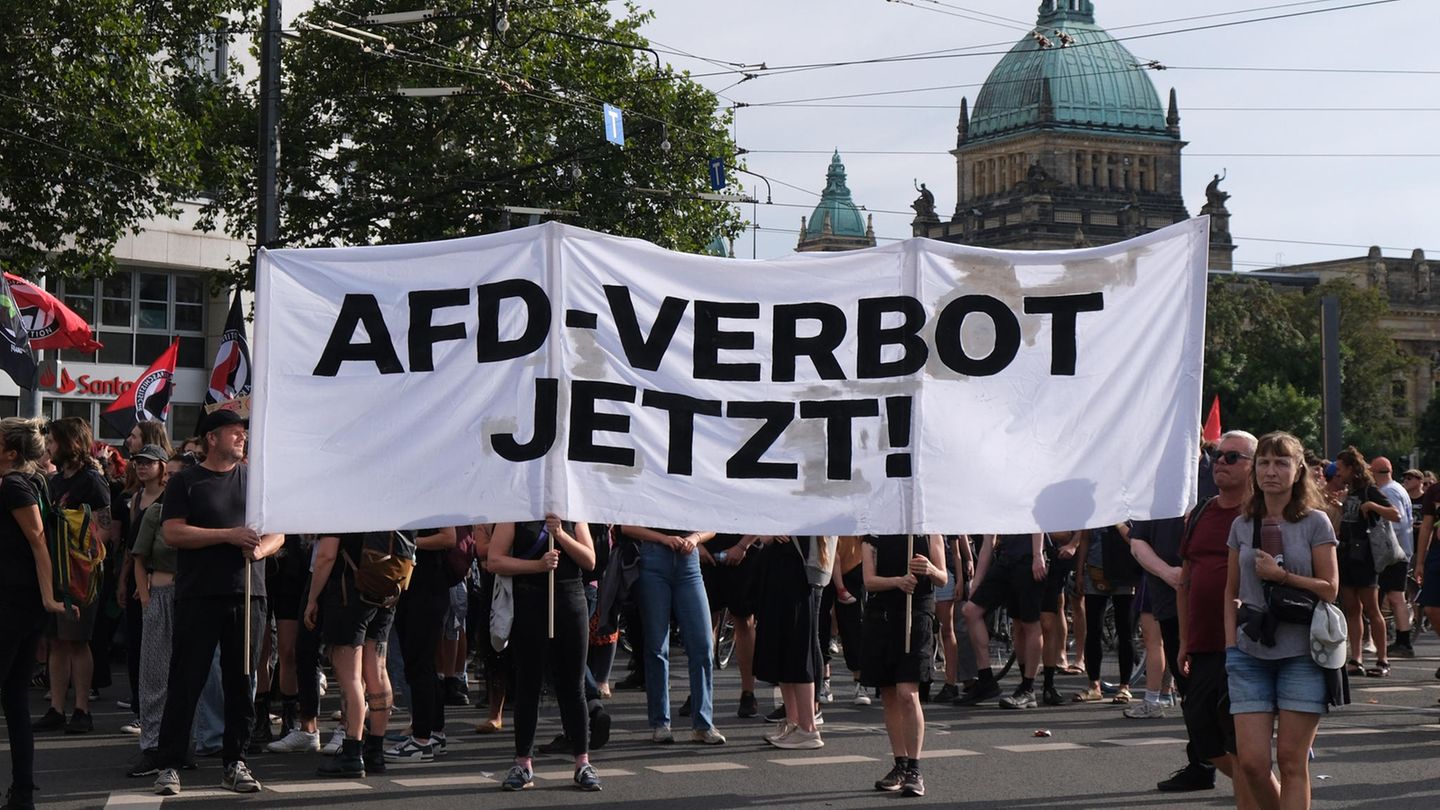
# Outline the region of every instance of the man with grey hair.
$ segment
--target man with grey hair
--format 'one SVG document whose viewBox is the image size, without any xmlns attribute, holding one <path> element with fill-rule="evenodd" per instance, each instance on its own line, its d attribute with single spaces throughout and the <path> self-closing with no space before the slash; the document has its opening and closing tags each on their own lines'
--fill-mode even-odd
<svg viewBox="0 0 1440 810">
<path fill-rule="evenodd" d="M 1230 710 L 1225 660 L 1224 604 L 1229 557 L 1228 540 L 1230 528 L 1251 493 L 1251 470 L 1257 439 L 1246 431 L 1231 431 L 1223 435 L 1213 456 L 1212 475 L 1218 495 L 1196 508 L 1187 521 L 1180 551 L 1182 563 L 1180 581 L 1176 592 L 1179 633 L 1178 671 L 1188 679 L 1182 710 L 1191 749 L 1196 757 L 1207 760 L 1233 781 L 1237 805 L 1242 810 L 1258 806 L 1244 780 L 1235 780 L 1235 730 Z M 1163 791 L 1188 791 L 1214 788 L 1213 773 L 1191 764 L 1156 786 Z"/>
</svg>

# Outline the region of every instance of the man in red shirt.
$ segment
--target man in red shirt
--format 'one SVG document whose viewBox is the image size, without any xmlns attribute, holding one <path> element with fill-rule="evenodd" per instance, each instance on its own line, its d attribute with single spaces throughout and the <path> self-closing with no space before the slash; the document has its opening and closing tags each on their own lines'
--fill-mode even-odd
<svg viewBox="0 0 1440 810">
<path fill-rule="evenodd" d="M 1183 703 L 1183 713 L 1190 744 L 1196 759 L 1207 760 L 1228 777 L 1234 773 L 1235 731 L 1230 711 L 1225 664 L 1224 604 L 1229 550 L 1227 544 L 1230 528 L 1251 493 L 1251 470 L 1257 439 L 1245 431 L 1232 431 L 1222 436 L 1213 458 L 1212 474 L 1218 494 L 1191 514 L 1181 547 L 1182 573 L 1177 595 L 1180 640 L 1177 661 L 1180 672 L 1188 677 Z M 1162 792 L 1213 789 L 1213 773 L 1191 764 L 1157 785 Z M 1242 781 L 1235 783 L 1237 806 L 1243 810 L 1257 806 Z"/>
</svg>

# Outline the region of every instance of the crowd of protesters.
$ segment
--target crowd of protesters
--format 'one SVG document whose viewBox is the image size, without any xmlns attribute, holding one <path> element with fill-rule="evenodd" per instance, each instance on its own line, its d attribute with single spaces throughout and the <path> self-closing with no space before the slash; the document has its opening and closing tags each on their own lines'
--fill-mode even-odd
<svg viewBox="0 0 1440 810">
<path fill-rule="evenodd" d="M 1413 656 L 1413 628 L 1440 624 L 1440 546 L 1432 545 L 1440 494 L 1433 477 L 1347 448 L 1332 462 L 1316 459 L 1291 435 L 1230 432 L 1202 452 L 1196 506 L 1187 517 L 1021 535 L 739 536 L 705 530 L 573 523 L 558 518 L 399 532 L 414 549 L 414 569 L 397 601 L 376 602 L 358 581 L 370 534 L 262 535 L 244 526 L 247 426 L 235 412 L 208 413 L 197 435 L 176 452 L 160 423 L 140 423 L 118 450 L 94 441 L 84 420 L 0 422 L 0 558 L 9 621 L 0 630 L 0 674 L 13 770 L 7 808 L 33 807 L 35 732 L 91 733 L 90 702 L 111 683 L 111 639 L 124 636 L 129 688 L 116 702 L 134 714 L 121 730 L 139 737 L 131 778 L 154 777 L 155 793 L 175 796 L 197 755 L 221 757 L 224 789 L 261 791 L 247 759 L 257 753 L 314 755 L 319 776 L 359 778 L 447 754 L 447 709 L 471 704 L 471 660 L 488 707 L 477 733 L 514 732 L 514 756 L 501 789 L 531 788 L 536 752 L 573 757 L 575 787 L 598 792 L 602 781 L 590 758 L 610 737 L 605 702 L 616 688 L 644 688 L 650 742 L 673 746 L 675 715 L 689 718 L 692 745 L 724 745 L 713 682 L 716 632 L 731 621 L 741 685 L 736 717 L 758 716 L 757 681 L 779 688 L 766 743 L 785 750 L 823 748 L 823 706 L 841 694 L 861 706 L 880 701 L 894 765 L 873 788 L 921 797 L 926 705 L 1033 707 L 1109 702 L 1134 719 L 1158 718 L 1180 705 L 1188 734 L 1187 764 L 1157 786 L 1163 792 L 1212 789 L 1217 769 L 1232 780 L 1239 808 L 1309 806 L 1308 751 L 1327 708 L 1345 703 L 1348 678 L 1388 676 L 1391 656 Z M 40 508 L 46 503 L 88 506 L 110 554 L 98 600 L 76 608 L 57 600 Z M 689 695 L 675 711 L 668 688 L 672 626 L 686 651 Z M 1407 558 L 1377 570 L 1370 535 L 1378 522 L 1392 525 Z M 537 746 L 541 693 L 548 683 L 564 733 Z M 322 745 L 320 697 L 333 690 L 341 697 L 336 728 Z M 1349 632 L 1316 641 L 1314 626 L 1332 602 Z M 627 678 L 610 683 L 621 628 L 635 651 Z M 26 692 L 48 688 L 49 710 L 32 722 Z M 1274 606 L 1279 593 L 1310 607 L 1301 620 Z M 1055 685 L 1059 674 L 1084 675 L 1083 687 L 1066 697 Z M 991 659 L 997 633 L 1014 642 L 1011 662 Z M 396 730 L 390 719 L 403 692 L 410 725 Z M 1014 689 L 1002 694 L 996 667 L 1019 674 Z M 849 688 L 832 688 L 832 667 L 849 670 Z M 1146 663 L 1135 667 L 1137 630 Z M 1117 658 L 1105 680 L 1107 645 Z"/>
</svg>

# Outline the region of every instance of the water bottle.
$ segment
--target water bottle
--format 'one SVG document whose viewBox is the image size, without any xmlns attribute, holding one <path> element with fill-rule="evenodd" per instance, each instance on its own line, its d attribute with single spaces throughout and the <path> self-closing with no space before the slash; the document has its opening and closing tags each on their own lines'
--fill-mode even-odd
<svg viewBox="0 0 1440 810">
<path fill-rule="evenodd" d="M 716 562 L 724 562 L 727 558 L 728 554 L 728 550 L 722 550 L 717 553 L 713 555 Z"/>
</svg>

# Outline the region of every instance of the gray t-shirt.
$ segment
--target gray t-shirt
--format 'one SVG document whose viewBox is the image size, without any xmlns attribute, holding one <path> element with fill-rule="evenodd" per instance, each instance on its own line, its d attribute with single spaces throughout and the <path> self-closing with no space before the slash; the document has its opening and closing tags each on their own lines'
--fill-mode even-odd
<svg viewBox="0 0 1440 810">
<path fill-rule="evenodd" d="M 1297 522 L 1279 521 L 1283 546 L 1283 568 L 1298 576 L 1313 577 L 1312 548 L 1337 542 L 1329 516 L 1317 510 L 1308 513 Z M 1266 604 L 1263 582 L 1254 570 L 1253 522 L 1242 516 L 1233 522 L 1228 540 L 1228 547 L 1239 550 L 1240 600 L 1244 605 L 1263 610 Z M 1272 660 L 1309 655 L 1309 625 L 1282 622 L 1277 624 L 1274 647 L 1268 647 L 1252 640 L 1242 631 L 1237 634 L 1237 645 L 1240 650 L 1256 658 Z"/>
</svg>

